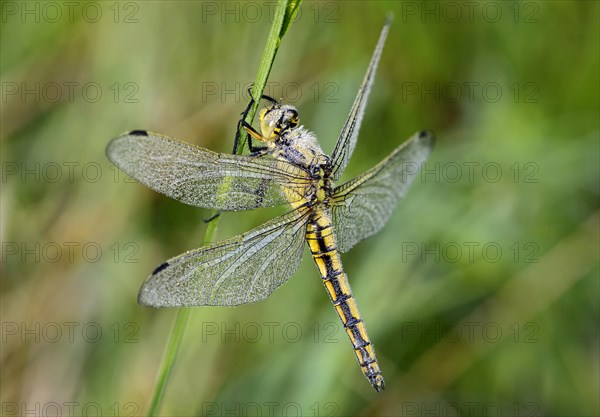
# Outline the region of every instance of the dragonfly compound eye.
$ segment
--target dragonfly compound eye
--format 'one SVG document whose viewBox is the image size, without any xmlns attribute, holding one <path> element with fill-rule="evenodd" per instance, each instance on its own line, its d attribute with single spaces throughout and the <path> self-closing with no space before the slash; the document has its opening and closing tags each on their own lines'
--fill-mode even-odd
<svg viewBox="0 0 600 417">
<path fill-rule="evenodd" d="M 297 110 L 294 106 L 286 105 L 281 107 L 282 113 L 282 117 L 280 125 L 282 129 L 291 128 L 295 128 L 299 123 L 299 115 Z"/>
<path fill-rule="evenodd" d="M 274 106 L 263 109 L 260 114 L 260 120 L 261 130 L 264 138 L 269 141 L 273 141 L 289 129 L 295 128 L 299 122 L 298 112 L 295 107 L 288 105 L 280 106 L 275 104 Z"/>
<path fill-rule="evenodd" d="M 279 136 L 281 129 L 281 124 L 282 116 L 284 112 L 279 105 L 273 105 L 275 106 L 268 107 L 262 110 L 259 118 L 260 122 L 261 130 L 264 140 L 269 141 L 275 140 L 277 136 Z"/>
</svg>

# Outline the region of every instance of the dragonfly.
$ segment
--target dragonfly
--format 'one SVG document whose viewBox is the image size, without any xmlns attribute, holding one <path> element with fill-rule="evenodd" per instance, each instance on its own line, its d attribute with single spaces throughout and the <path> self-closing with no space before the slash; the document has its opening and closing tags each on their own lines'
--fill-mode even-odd
<svg viewBox="0 0 600 417">
<path fill-rule="evenodd" d="M 377 392 L 385 389 L 384 379 L 370 339 L 342 264 L 340 253 L 347 252 L 357 243 L 382 229 L 416 177 L 418 170 L 428 157 L 434 144 L 433 134 L 428 131 L 419 131 L 379 163 L 358 177 L 336 186 L 353 153 L 373 81 L 390 25 L 388 20 L 383 28 L 365 75 L 331 156 L 324 153 L 313 134 L 301 125 L 297 109 L 266 96 L 270 103 L 259 113 L 259 130 L 241 119 L 239 125 L 248 133 L 249 155 L 218 153 L 145 130 L 135 130 L 113 139 L 107 147 L 107 158 L 130 176 L 154 190 L 186 204 L 222 211 L 236 211 L 283 205 L 289 208 L 287 212 L 243 234 L 189 251 L 166 261 L 154 270 L 141 287 L 138 298 L 139 304 L 155 307 L 232 306 L 262 301 L 291 277 L 299 266 L 306 242 L 326 290 L 349 338 L 362 372 Z M 255 139 L 261 146 L 252 145 Z"/>
</svg>

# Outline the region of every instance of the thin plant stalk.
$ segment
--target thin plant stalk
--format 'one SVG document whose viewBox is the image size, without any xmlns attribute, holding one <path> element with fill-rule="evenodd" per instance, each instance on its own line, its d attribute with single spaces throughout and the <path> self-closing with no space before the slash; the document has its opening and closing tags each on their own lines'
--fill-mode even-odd
<svg viewBox="0 0 600 417">
<path fill-rule="evenodd" d="M 247 114 L 246 122 L 252 123 L 267 81 L 278 49 L 281 41 L 289 26 L 296 15 L 302 0 L 280 0 L 277 5 L 272 25 L 259 67 L 255 81 L 252 88 L 251 94 L 254 99 L 254 103 Z M 234 153 L 241 153 L 245 142 L 247 144 L 247 132 L 243 130 L 240 133 L 240 140 L 238 144 L 238 149 L 234 149 Z"/>
</svg>

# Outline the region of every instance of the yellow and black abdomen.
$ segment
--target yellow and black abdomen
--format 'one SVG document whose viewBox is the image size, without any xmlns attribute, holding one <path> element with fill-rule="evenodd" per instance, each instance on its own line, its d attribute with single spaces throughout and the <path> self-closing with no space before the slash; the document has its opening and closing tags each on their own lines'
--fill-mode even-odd
<svg viewBox="0 0 600 417">
<path fill-rule="evenodd" d="M 333 232 L 332 219 L 328 210 L 317 207 L 314 211 L 307 227 L 306 238 L 314 260 L 319 270 L 327 291 L 350 339 L 360 366 L 363 373 L 378 392 L 384 389 L 384 381 L 375 354 L 373 346 L 367 334 L 365 326 L 359 312 L 346 275 L 343 270 L 339 253 L 336 246 Z"/>
</svg>

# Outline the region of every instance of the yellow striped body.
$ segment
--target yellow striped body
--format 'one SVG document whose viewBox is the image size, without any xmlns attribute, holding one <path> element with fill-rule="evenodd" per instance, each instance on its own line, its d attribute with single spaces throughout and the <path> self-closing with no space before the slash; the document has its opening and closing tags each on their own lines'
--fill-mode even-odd
<svg viewBox="0 0 600 417">
<path fill-rule="evenodd" d="M 312 212 L 308 221 L 305 237 L 314 260 L 318 268 L 324 284 L 352 344 L 362 372 L 378 393 L 384 389 L 384 382 L 374 350 L 359 312 L 346 275 L 343 270 L 340 256 L 335 242 L 331 212 L 329 206 L 332 197 L 333 187 L 331 175 L 332 161 L 321 149 L 314 135 L 302 127 L 297 125 L 299 121 L 296 109 L 291 106 L 281 106 L 276 104 L 260 113 L 261 134 L 256 132 L 252 136 L 266 144 L 268 153 L 274 158 L 283 162 L 282 170 L 290 163 L 301 169 L 295 175 L 305 180 L 292 188 L 287 184 L 280 189 L 294 210 L 306 205 Z"/>
<path fill-rule="evenodd" d="M 346 275 L 343 270 L 340 255 L 336 247 L 330 211 L 320 206 L 316 206 L 307 227 L 306 238 L 312 255 L 321 275 L 323 282 L 353 346 L 358 361 L 363 373 L 378 392 L 384 389 L 384 381 L 375 354 L 373 346 L 367 334 L 366 329 L 359 312 Z"/>
</svg>

